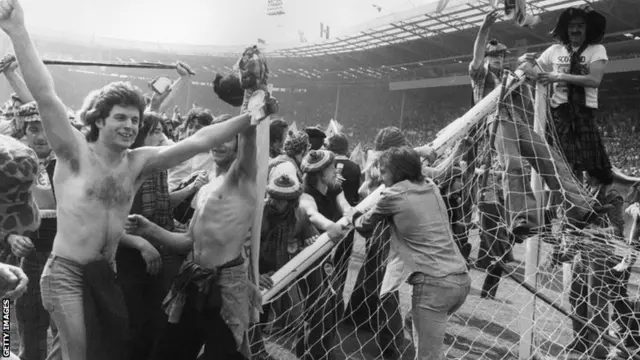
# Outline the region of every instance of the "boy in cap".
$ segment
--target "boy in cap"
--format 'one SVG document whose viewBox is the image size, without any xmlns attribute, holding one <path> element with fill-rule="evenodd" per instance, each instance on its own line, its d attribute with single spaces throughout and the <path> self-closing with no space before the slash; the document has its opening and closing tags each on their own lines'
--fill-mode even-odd
<svg viewBox="0 0 640 360">
<path fill-rule="evenodd" d="M 346 231 L 338 222 L 343 216 L 352 212 L 352 208 L 348 203 L 338 182 L 334 154 L 325 150 L 311 150 L 303 159 L 301 166 L 304 177 L 305 193 L 301 198 L 301 204 L 305 209 L 310 221 L 321 231 L 325 231 L 333 241 L 339 241 L 334 253 L 333 259 L 326 261 L 323 265 L 325 275 L 332 284 L 333 290 L 325 293 L 329 297 L 323 305 L 325 315 L 323 319 L 321 341 L 311 344 L 309 351 L 313 359 L 321 358 L 334 347 L 337 341 L 336 320 L 342 316 L 342 295 L 348 262 L 353 244 L 353 231 L 345 239 Z"/>
<path fill-rule="evenodd" d="M 508 51 L 506 46 L 500 43 L 495 38 L 488 42 L 490 28 L 495 22 L 499 15 L 499 10 L 494 10 L 486 15 L 474 43 L 473 58 L 469 66 L 469 73 L 472 82 L 474 103 L 477 103 L 494 89 L 500 82 L 500 78 L 503 68 L 504 59 Z"/>
<path fill-rule="evenodd" d="M 303 192 L 302 186 L 296 177 L 278 169 L 278 176 L 270 179 L 267 188 L 268 197 L 266 202 L 261 233 L 260 260 L 259 269 L 261 274 L 260 281 L 261 290 L 272 288 L 273 284 L 271 277 L 275 272 L 316 239 L 319 234 L 317 230 L 310 222 L 304 208 L 300 206 L 299 199 Z M 290 289 L 287 294 L 274 301 L 270 306 L 278 319 L 285 315 L 284 321 L 292 318 L 296 320 L 304 316 L 308 327 L 311 327 L 309 336 L 303 336 L 298 340 L 300 344 L 296 348 L 306 349 L 305 345 L 317 342 L 320 334 L 317 328 L 312 325 L 322 323 L 322 314 L 311 309 L 319 294 L 317 290 L 322 280 L 321 274 L 317 271 L 310 271 L 297 285 Z M 261 315 L 260 322 L 254 328 L 252 347 L 254 356 L 261 360 L 270 358 L 264 347 L 261 328 L 268 320 L 269 313 L 266 307 Z M 307 311 L 299 308 L 302 304 Z M 297 356 L 303 356 L 304 351 Z"/>
</svg>

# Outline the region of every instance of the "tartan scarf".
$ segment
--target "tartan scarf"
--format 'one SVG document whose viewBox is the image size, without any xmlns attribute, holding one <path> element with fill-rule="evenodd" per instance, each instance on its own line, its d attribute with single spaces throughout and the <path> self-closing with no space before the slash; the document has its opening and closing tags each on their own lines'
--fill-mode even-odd
<svg viewBox="0 0 640 360">
<path fill-rule="evenodd" d="M 296 221 L 295 211 L 298 205 L 289 204 L 284 212 L 279 213 L 267 202 L 265 205 L 264 214 L 265 220 L 269 229 L 261 240 L 261 256 L 266 263 L 267 269 L 261 269 L 261 272 L 275 271 L 281 267 L 289 261 L 289 255 L 287 248 L 289 241 L 295 237 Z"/>
<path fill-rule="evenodd" d="M 586 102 L 585 87 L 574 85 L 570 83 L 567 83 L 568 91 L 568 101 L 571 106 L 575 116 L 579 116 L 579 109 L 586 106 Z M 583 66 L 581 66 L 580 59 L 583 52 L 589 45 L 585 43 L 576 51 L 574 52 L 571 44 L 565 45 L 570 55 L 570 69 L 569 73 L 572 75 L 585 75 Z"/>
<path fill-rule="evenodd" d="M 168 181 L 167 171 L 156 172 L 143 182 L 139 190 L 141 202 L 141 214 L 159 226 L 167 230 L 173 230 L 174 224 L 172 216 L 172 211 L 169 198 Z"/>
</svg>

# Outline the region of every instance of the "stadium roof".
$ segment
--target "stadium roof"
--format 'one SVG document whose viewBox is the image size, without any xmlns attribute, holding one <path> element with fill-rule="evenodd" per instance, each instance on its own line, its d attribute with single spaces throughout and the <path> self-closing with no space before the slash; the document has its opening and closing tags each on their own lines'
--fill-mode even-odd
<svg viewBox="0 0 640 360">
<path fill-rule="evenodd" d="M 384 46 L 398 44 L 414 40 L 425 39 L 477 27 L 481 24 L 486 14 L 492 10 L 489 0 L 451 0 L 448 6 L 442 12 L 437 12 L 437 2 L 432 3 L 399 13 L 383 17 L 362 25 L 353 29 L 353 35 L 336 38 L 325 42 L 276 50 L 273 52 L 283 56 L 316 56 L 356 51 L 362 51 Z M 527 4 L 527 12 L 534 15 L 538 15 L 573 6 L 585 4 L 585 0 L 530 0 Z M 592 4 L 600 0 L 586 1 Z"/>
<path fill-rule="evenodd" d="M 271 72 L 279 82 L 306 84 L 310 81 L 320 84 L 381 83 L 400 80 L 447 76 L 465 72 L 472 50 L 478 27 L 484 16 L 491 8 L 488 0 L 450 0 L 449 6 L 437 14 L 435 3 L 381 17 L 352 29 L 348 33 L 352 35 L 307 45 L 277 48 L 267 46 Z M 551 44 L 552 40 L 548 33 L 555 23 L 559 11 L 568 7 L 588 3 L 608 17 L 607 34 L 604 41 L 611 56 L 619 56 L 631 52 L 637 52 L 640 38 L 640 13 L 639 0 L 528 0 L 528 13 L 541 16 L 541 23 L 532 29 L 518 27 L 510 21 L 498 21 L 492 28 L 492 36 L 498 37 L 516 54 L 522 51 L 538 51 Z M 243 48 L 228 49 L 223 53 L 204 52 L 206 47 L 197 47 L 198 51 L 190 50 L 186 46 L 177 48 L 170 45 L 135 43 L 115 40 L 106 42 L 101 39 L 90 39 L 85 45 L 103 48 L 97 60 L 141 58 L 145 60 L 171 62 L 178 57 L 197 67 L 196 72 L 208 78 L 212 72 L 229 72 Z M 54 50 L 62 50 L 60 46 L 53 46 Z"/>
<path fill-rule="evenodd" d="M 446 76 L 450 73 L 445 68 L 462 67 L 464 73 L 470 58 L 478 27 L 487 12 L 491 10 L 488 0 L 452 0 L 449 7 L 437 15 L 433 4 L 376 20 L 379 26 L 366 30 L 362 30 L 360 34 L 312 45 L 279 50 L 279 54 L 285 57 L 291 63 L 298 63 L 298 77 L 341 82 L 382 82 L 391 80 Z M 509 46 L 513 53 L 542 50 L 553 42 L 549 32 L 555 24 L 559 12 L 566 8 L 588 3 L 608 18 L 607 34 L 604 41 L 609 49 L 622 53 L 632 40 L 640 40 L 640 8 L 637 0 L 528 0 L 528 13 L 541 16 L 541 23 L 532 28 L 521 28 L 509 21 L 498 22 L 492 28 L 492 34 Z M 292 65 L 288 72 L 297 73 Z M 309 76 L 309 68 L 313 69 L 313 76 Z"/>
</svg>

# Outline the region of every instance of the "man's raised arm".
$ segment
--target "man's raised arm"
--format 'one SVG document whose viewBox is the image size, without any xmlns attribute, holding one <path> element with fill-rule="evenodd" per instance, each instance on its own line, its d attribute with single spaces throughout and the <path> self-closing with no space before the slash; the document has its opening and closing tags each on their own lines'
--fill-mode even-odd
<svg viewBox="0 0 640 360">
<path fill-rule="evenodd" d="M 158 170 L 166 170 L 180 164 L 196 155 L 207 151 L 229 140 L 250 126 L 251 118 L 249 114 L 242 114 L 226 121 L 204 127 L 195 134 L 171 146 L 159 147 L 145 147 L 133 150 L 142 154 L 145 160 L 143 172 L 148 173 Z"/>
<path fill-rule="evenodd" d="M 474 43 L 473 58 L 470 65 L 470 69 L 476 70 L 480 68 L 483 63 L 485 55 L 485 50 L 487 43 L 489 35 L 490 28 L 497 19 L 498 15 L 498 10 L 493 10 L 485 16 L 483 23 L 481 25 L 478 33 Z"/>
<path fill-rule="evenodd" d="M 56 155 L 67 160 L 73 159 L 77 152 L 78 139 L 74 133 L 75 129 L 70 125 L 66 108 L 55 92 L 53 78 L 40 58 L 25 25 L 23 11 L 18 0 L 0 0 L 0 26 L 11 39 L 17 60 L 22 72 L 28 89 L 38 105 L 38 109 L 43 121 L 43 125 L 49 141 Z"/>
<path fill-rule="evenodd" d="M 240 134 L 238 140 L 238 147 L 237 158 L 230 170 L 230 176 L 242 176 L 247 177 L 247 180 L 255 180 L 257 175 L 257 157 L 256 134 L 256 126 L 252 125 L 241 133 Z"/>
</svg>

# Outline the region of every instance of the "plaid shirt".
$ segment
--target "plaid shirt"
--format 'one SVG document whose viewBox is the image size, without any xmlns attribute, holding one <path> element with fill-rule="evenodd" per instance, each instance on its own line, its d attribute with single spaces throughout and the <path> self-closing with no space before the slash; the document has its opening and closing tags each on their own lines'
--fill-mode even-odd
<svg viewBox="0 0 640 360">
<path fill-rule="evenodd" d="M 137 195 L 140 197 L 140 213 L 154 223 L 168 230 L 173 230 L 174 226 L 169 195 L 167 170 L 155 173 L 143 182 Z"/>
<path fill-rule="evenodd" d="M 488 64 L 483 62 L 483 65 L 477 69 L 473 69 L 471 65 L 469 67 L 469 74 L 471 78 L 471 82 L 473 90 L 473 95 L 474 103 L 476 104 L 479 102 L 499 85 L 500 85 L 500 81 L 498 77 L 488 69 Z"/>
</svg>

